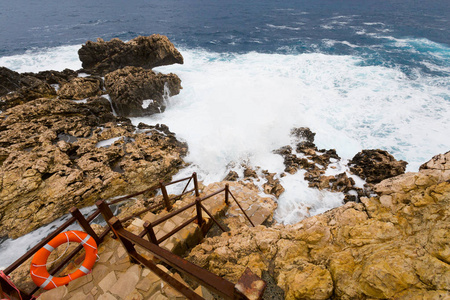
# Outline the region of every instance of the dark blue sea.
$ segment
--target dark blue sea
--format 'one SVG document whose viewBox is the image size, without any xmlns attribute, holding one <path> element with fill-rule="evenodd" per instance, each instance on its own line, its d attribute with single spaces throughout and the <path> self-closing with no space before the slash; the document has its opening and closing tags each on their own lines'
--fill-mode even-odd
<svg viewBox="0 0 450 300">
<path fill-rule="evenodd" d="M 170 98 L 165 113 L 144 118 L 134 118 L 132 122 L 163 123 L 189 144 L 189 153 L 185 160 L 191 164 L 179 176 L 195 171 L 205 183 L 221 180 L 231 169 L 242 175 L 244 165 L 281 174 L 284 169 L 282 158 L 272 151 L 294 142 L 288 133 L 293 127 L 306 126 L 316 133 L 316 143 L 319 148 L 335 148 L 343 160 L 326 173 L 349 172 L 345 162 L 362 149 L 385 149 L 397 158 L 408 161 L 408 171 L 415 171 L 433 156 L 450 150 L 450 0 L 396 0 L 384 1 L 342 0 L 288 1 L 262 0 L 232 1 L 168 0 L 162 1 L 70 0 L 0 0 L 0 65 L 22 72 L 82 68 L 76 51 L 88 40 L 120 38 L 127 41 L 139 35 L 166 34 L 184 56 L 185 64 L 156 68 L 161 72 L 174 72 L 182 78 L 183 91 L 178 95 Z M 290 223 L 310 214 L 315 214 L 342 204 L 343 194 L 310 189 L 300 173 L 279 178 L 287 191 L 278 199 L 277 221 Z"/>
</svg>

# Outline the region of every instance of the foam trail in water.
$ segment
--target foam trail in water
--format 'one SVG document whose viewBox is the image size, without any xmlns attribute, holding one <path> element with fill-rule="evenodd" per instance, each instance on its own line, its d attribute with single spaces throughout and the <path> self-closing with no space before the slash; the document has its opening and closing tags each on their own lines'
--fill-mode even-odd
<svg viewBox="0 0 450 300">
<path fill-rule="evenodd" d="M 8 239 L 0 243 L 0 254 L 1 252 L 0 270 L 3 270 L 15 261 L 29 250 L 55 230 L 72 216 L 68 214 L 47 225 L 41 227 L 29 233 L 14 240 Z M 94 206 L 90 206 L 79 210 L 85 216 L 90 214 L 97 208 Z M 76 222 L 69 226 L 66 231 L 73 230 L 82 230 L 80 226 Z"/>
<path fill-rule="evenodd" d="M 237 55 L 212 53 L 201 50 L 186 50 L 181 51 L 185 59 L 185 64 L 157 68 L 164 73 L 173 72 L 181 76 L 183 88 L 180 94 L 170 99 L 165 113 L 145 118 L 134 118 L 132 122 L 163 123 L 189 144 L 189 156 L 185 159 L 193 164 L 178 175 L 183 177 L 197 170 L 200 179 L 208 183 L 221 180 L 231 168 L 241 172 L 240 164 L 244 163 L 281 174 L 284 169 L 282 157 L 271 151 L 290 143 L 289 133 L 292 127 L 306 126 L 316 133 L 316 143 L 319 148 L 335 148 L 340 156 L 348 160 L 362 149 L 377 148 L 386 149 L 398 159 L 409 161 L 408 170 L 416 171 L 419 165 L 438 153 L 446 152 L 450 147 L 448 136 L 450 129 L 450 102 L 448 97 L 450 90 L 448 77 L 430 77 L 418 75 L 416 79 L 411 79 L 398 70 L 379 66 L 363 66 L 361 59 L 349 56 L 337 56 L 314 53 L 293 55 L 249 53 Z M 68 46 L 6 58 L 0 58 L 0 63 L 17 71 L 39 71 L 51 68 L 61 70 L 67 67 L 76 69 L 81 66 L 76 53 L 80 46 Z M 280 200 L 279 220 L 283 219 L 281 212 L 283 203 L 296 205 L 304 199 L 316 199 L 317 205 L 308 202 L 309 211 L 313 213 L 337 204 L 342 195 L 312 191 L 304 184 L 301 173 L 282 179 L 286 192 Z M 443 46 L 432 54 L 445 57 L 449 50 Z M 448 71 L 448 66 L 442 64 L 438 67 Z"/>
<path fill-rule="evenodd" d="M 74 45 L 70 46 L 64 46 L 46 49 L 30 50 L 21 55 L 8 56 L 0 57 L 0 65 L 16 71 L 20 73 L 27 72 L 36 72 L 48 70 L 52 70 L 61 71 L 67 68 L 74 70 L 77 70 L 81 68 L 81 62 L 78 58 L 77 52 L 81 47 L 81 45 Z"/>
<path fill-rule="evenodd" d="M 433 78 L 422 77 L 412 80 L 398 70 L 377 66 L 361 66 L 361 61 L 355 57 L 317 54 L 285 55 L 252 53 L 240 55 L 227 55 L 188 50 L 182 52 L 185 58 L 185 64 L 158 68 L 163 72 L 174 72 L 180 76 L 184 88 L 180 94 L 171 98 L 164 114 L 143 118 L 135 118 L 132 122 L 163 123 L 189 144 L 189 154 L 186 160 L 194 164 L 178 176 L 188 176 L 193 171 L 198 171 L 200 179 L 207 183 L 221 180 L 231 168 L 238 169 L 241 162 L 282 174 L 284 167 L 281 157 L 272 153 L 273 150 L 290 143 L 289 131 L 292 127 L 307 126 L 316 133 L 316 143 L 319 148 L 335 148 L 344 159 L 350 159 L 361 149 L 378 148 L 389 150 L 396 158 L 409 161 L 408 170 L 417 170 L 418 166 L 438 153 L 448 151 L 450 142 L 446 137 L 450 129 L 450 102 L 445 98 L 449 91 L 448 85 L 436 84 Z M 342 203 L 342 195 L 310 190 L 304 182 L 301 175 L 283 178 L 286 192 L 279 201 L 278 219 L 283 220 L 282 211 L 288 212 L 302 200 L 309 213 L 316 213 Z M 291 221 L 297 217 L 285 215 Z"/>
</svg>

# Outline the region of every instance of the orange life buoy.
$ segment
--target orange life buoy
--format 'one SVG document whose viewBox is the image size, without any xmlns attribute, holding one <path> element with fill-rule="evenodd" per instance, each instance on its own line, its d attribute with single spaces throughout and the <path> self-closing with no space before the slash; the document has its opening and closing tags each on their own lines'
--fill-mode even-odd
<svg viewBox="0 0 450 300">
<path fill-rule="evenodd" d="M 71 281 L 87 274 L 92 270 L 97 257 L 97 245 L 95 241 L 91 236 L 84 232 L 78 231 L 67 231 L 59 234 L 41 249 L 37 251 L 31 263 L 30 270 L 31 278 L 36 285 L 46 290 L 49 290 L 67 284 Z M 86 253 L 84 262 L 76 271 L 64 277 L 54 277 L 48 273 L 46 266 L 48 257 L 54 249 L 63 244 L 70 242 L 80 242 L 83 246 Z"/>
</svg>

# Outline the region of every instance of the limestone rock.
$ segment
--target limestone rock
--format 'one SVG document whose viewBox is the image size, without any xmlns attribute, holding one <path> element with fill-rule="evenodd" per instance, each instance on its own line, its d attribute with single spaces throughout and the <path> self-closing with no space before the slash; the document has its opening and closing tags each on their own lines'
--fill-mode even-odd
<svg viewBox="0 0 450 300">
<path fill-rule="evenodd" d="M 51 70 L 43 71 L 36 73 L 23 73 L 23 75 L 32 76 L 37 78 L 49 84 L 56 84 L 61 85 L 69 81 L 74 78 L 78 77 L 78 73 L 75 71 L 69 69 L 65 69 L 62 71 L 57 71 Z"/>
<path fill-rule="evenodd" d="M 114 107 L 118 115 L 123 116 L 130 116 L 134 117 L 138 116 L 149 115 L 165 111 L 165 101 L 171 96 L 178 94 L 181 88 L 181 81 L 177 75 L 171 73 L 167 75 L 162 74 L 136 67 L 127 67 L 105 75 L 105 86 L 111 98 Z"/>
<path fill-rule="evenodd" d="M 61 86 L 57 93 L 60 98 L 65 99 L 70 99 L 79 100 L 84 99 L 90 97 L 101 95 L 102 91 L 102 81 L 100 78 L 78 77 L 79 78 L 74 78 L 68 82 L 61 85 Z"/>
<path fill-rule="evenodd" d="M 163 132 L 152 126 L 137 133 L 129 120 L 113 117 L 108 100 L 101 97 L 88 99 L 87 104 L 64 100 L 37 99 L 12 108 L 0 115 L 0 179 L 0 199 L 1 223 L 0 236 L 17 237 L 53 220 L 66 213 L 73 206 L 80 207 L 93 204 L 96 200 L 139 191 L 160 180 L 168 180 L 183 164 L 182 158 L 187 150 L 186 145 L 177 141 L 174 134 L 167 129 Z"/>
<path fill-rule="evenodd" d="M 206 239 L 190 252 L 188 259 L 235 283 L 247 266 L 256 274 L 269 274 L 285 292 L 287 299 L 379 299 L 408 299 L 420 297 L 433 300 L 450 293 L 450 200 L 450 183 L 445 175 L 450 166 L 447 153 L 431 159 L 418 173 L 409 173 L 387 179 L 374 186 L 379 196 L 362 199 L 362 203 L 351 202 L 322 214 L 305 219 L 294 225 L 274 225 L 271 229 L 260 225 L 255 228 L 240 227 L 220 236 Z"/>
<path fill-rule="evenodd" d="M 104 75 L 115 70 L 129 66 L 144 67 L 142 68 L 151 69 L 158 66 L 168 65 L 176 63 L 183 64 L 183 57 L 166 36 L 155 34 L 147 37 L 140 36 L 125 43 L 118 39 L 113 39 L 108 42 L 99 39 L 95 42 L 89 41 L 78 51 L 79 57 L 82 62 L 82 66 L 87 73 L 98 75 Z"/>
<path fill-rule="evenodd" d="M 226 181 L 236 181 L 239 177 L 239 175 L 234 171 L 230 171 L 227 175 L 223 180 Z"/>
<path fill-rule="evenodd" d="M 337 164 L 341 159 L 337 154 L 335 149 L 318 149 L 314 143 L 315 134 L 309 128 L 303 127 L 291 129 L 291 136 L 297 143 L 294 151 L 293 147 L 289 145 L 279 148 L 273 152 L 280 155 L 284 158 L 284 163 L 286 167 L 284 171 L 291 174 L 295 174 L 300 169 L 307 170 L 304 174 L 304 179 L 308 181 L 309 187 L 318 189 L 344 193 L 344 202 L 354 201 L 357 202 L 360 197 L 371 194 L 371 186 L 367 185 L 364 188 L 356 187 L 354 179 L 347 175 L 347 172 L 335 173 L 337 175 L 325 175 L 330 168 L 337 169 Z"/>
<path fill-rule="evenodd" d="M 349 163 L 351 164 L 350 169 L 353 173 L 365 179 L 370 183 L 378 183 L 385 179 L 399 175 L 404 173 L 406 168 L 407 162 L 403 161 L 398 161 L 390 154 L 386 151 L 377 149 L 375 150 L 364 150 L 355 155 Z"/>
<path fill-rule="evenodd" d="M 39 98 L 52 98 L 56 96 L 55 88 L 53 88 L 47 83 L 31 75 L 22 75 L 16 72 L 0 66 L 0 110 L 5 110 L 14 106 Z"/>
<path fill-rule="evenodd" d="M 263 188 L 265 193 L 274 195 L 277 199 L 285 190 L 284 188 L 281 184 L 279 179 L 275 179 L 274 177 L 277 173 L 270 173 L 267 171 L 263 171 L 267 180 L 267 182 L 263 184 Z"/>
</svg>

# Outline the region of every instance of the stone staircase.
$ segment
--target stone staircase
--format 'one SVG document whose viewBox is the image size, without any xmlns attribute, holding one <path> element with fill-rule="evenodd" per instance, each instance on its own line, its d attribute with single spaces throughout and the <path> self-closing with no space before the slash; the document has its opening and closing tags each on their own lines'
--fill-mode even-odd
<svg viewBox="0 0 450 300">
<path fill-rule="evenodd" d="M 75 280 L 64 286 L 48 291 L 44 291 L 38 299 L 44 300 L 49 299 L 120 299 L 124 300 L 153 299 L 186 299 L 182 295 L 167 284 L 149 270 L 131 262 L 126 251 L 119 241 L 108 235 L 98 249 L 99 258 L 90 274 Z M 261 224 L 272 215 L 275 205 L 272 199 L 259 196 L 259 191 L 234 182 L 229 182 L 231 191 L 256 226 Z M 249 222 L 245 218 L 235 201 L 230 196 L 229 205 L 226 205 L 224 194 L 220 193 L 204 201 L 203 205 L 214 217 L 231 229 L 241 226 L 249 226 Z M 174 253 L 180 255 L 196 245 L 203 239 L 203 234 L 198 224 L 192 223 L 187 226 L 160 244 L 161 247 Z M 180 224 L 196 215 L 195 205 L 187 210 L 154 227 L 156 237 L 161 238 Z M 134 219 L 126 229 L 135 234 L 142 232 L 144 223 L 154 221 L 168 214 L 165 209 L 156 215 L 150 212 L 139 218 Z M 195 196 L 188 195 L 175 203 L 172 212 L 195 201 Z M 84 257 L 80 256 L 62 271 L 60 277 L 73 272 L 82 261 Z M 222 188 L 225 183 L 215 183 L 203 188 L 201 195 L 208 195 Z M 206 299 L 212 299 L 207 290 L 199 286 L 195 291 Z M 136 246 L 137 251 L 143 256 L 156 262 L 158 261 L 148 252 Z M 178 273 L 170 274 L 178 280 L 185 283 Z M 171 273 L 165 266 L 159 263 L 158 267 L 166 272 Z M 204 212 L 204 220 L 207 224 L 212 222 Z"/>
</svg>

